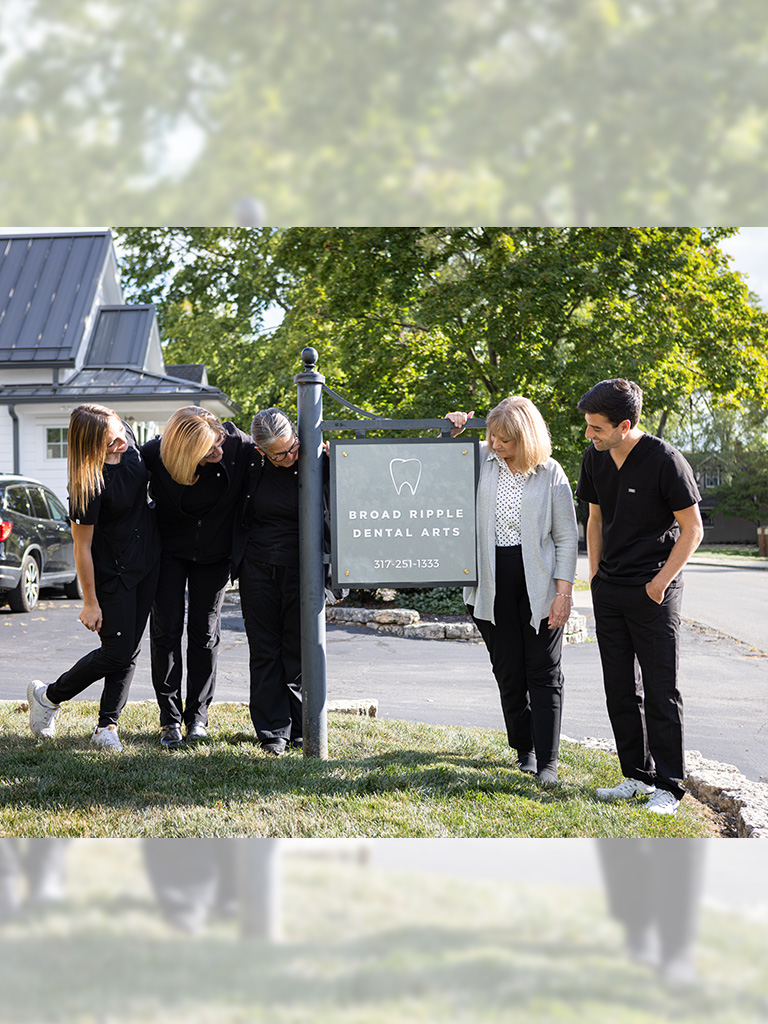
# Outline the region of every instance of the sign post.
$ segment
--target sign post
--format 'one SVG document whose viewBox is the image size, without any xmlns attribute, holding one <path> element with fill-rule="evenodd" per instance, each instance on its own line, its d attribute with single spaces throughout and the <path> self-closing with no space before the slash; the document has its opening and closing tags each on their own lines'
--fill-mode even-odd
<svg viewBox="0 0 768 1024">
<path fill-rule="evenodd" d="M 298 392 L 297 409 L 299 441 L 299 519 L 300 597 L 303 726 L 303 756 L 327 759 L 327 700 L 326 677 L 324 548 L 323 525 L 323 479 L 322 390 L 325 378 L 315 370 L 318 355 L 315 349 L 308 347 L 301 352 L 305 370 L 294 377 Z"/>
</svg>

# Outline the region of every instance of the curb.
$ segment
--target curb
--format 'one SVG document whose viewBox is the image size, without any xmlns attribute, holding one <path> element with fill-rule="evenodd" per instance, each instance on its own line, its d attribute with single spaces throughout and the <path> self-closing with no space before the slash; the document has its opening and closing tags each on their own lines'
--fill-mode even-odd
<svg viewBox="0 0 768 1024">
<path fill-rule="evenodd" d="M 768 838 L 768 783 L 750 781 L 735 766 L 706 759 L 698 750 L 688 750 L 685 755 L 687 768 L 686 783 L 688 790 L 696 799 L 719 813 L 734 817 L 738 838 Z M 561 740 L 578 744 L 585 747 L 616 754 L 615 741 L 588 737 L 579 740 L 562 735 Z"/>
<path fill-rule="evenodd" d="M 739 560 L 698 557 L 694 555 L 689 560 L 687 564 L 692 565 L 716 567 L 736 569 L 746 569 L 768 571 L 768 562 L 760 562 L 756 564 L 752 563 L 749 559 Z"/>
</svg>

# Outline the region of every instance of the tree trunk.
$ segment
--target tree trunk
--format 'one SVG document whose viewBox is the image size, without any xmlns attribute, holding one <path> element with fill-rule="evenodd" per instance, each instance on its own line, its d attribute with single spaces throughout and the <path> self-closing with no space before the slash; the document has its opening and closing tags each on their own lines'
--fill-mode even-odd
<svg viewBox="0 0 768 1024">
<path fill-rule="evenodd" d="M 662 413 L 659 422 L 656 432 L 656 437 L 663 438 L 667 420 L 668 418 L 668 410 L 664 409 Z"/>
</svg>

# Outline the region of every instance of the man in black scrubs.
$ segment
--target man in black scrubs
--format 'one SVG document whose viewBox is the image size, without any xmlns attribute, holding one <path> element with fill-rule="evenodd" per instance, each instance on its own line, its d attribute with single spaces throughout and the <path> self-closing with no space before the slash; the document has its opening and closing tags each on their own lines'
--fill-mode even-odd
<svg viewBox="0 0 768 1024">
<path fill-rule="evenodd" d="M 600 382 L 583 396 L 578 405 L 587 423 L 586 437 L 593 442 L 584 454 L 576 495 L 590 504 L 587 537 L 591 586 L 608 712 L 612 724 L 624 781 L 612 788 L 598 789 L 595 794 L 604 801 L 650 795 L 647 810 L 659 814 L 674 814 L 684 793 L 685 778 L 682 698 L 677 686 L 679 626 L 682 591 L 681 571 L 702 540 L 703 530 L 698 504 L 700 496 L 691 468 L 681 454 L 662 439 L 643 433 L 637 426 L 642 406 L 642 391 L 636 383 L 619 378 Z"/>
</svg>

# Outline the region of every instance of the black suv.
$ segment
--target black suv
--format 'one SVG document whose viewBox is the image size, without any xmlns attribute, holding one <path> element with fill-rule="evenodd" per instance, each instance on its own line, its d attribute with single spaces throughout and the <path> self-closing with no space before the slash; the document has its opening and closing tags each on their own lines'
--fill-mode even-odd
<svg viewBox="0 0 768 1024">
<path fill-rule="evenodd" d="M 74 561 L 74 549 L 68 514 L 58 497 L 42 483 L 30 478 L 0 473 L 0 602 L 6 598 L 13 611 L 29 612 L 37 605 L 41 586 L 63 583 L 66 596 L 75 599 L 81 597 Z"/>
</svg>

